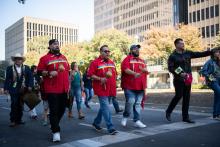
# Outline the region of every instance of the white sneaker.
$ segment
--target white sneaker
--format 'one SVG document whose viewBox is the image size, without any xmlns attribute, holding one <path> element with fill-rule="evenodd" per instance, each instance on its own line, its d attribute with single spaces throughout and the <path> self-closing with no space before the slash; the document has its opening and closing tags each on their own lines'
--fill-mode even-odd
<svg viewBox="0 0 220 147">
<path fill-rule="evenodd" d="M 144 124 L 139 120 L 137 121 L 136 121 L 134 126 L 137 127 L 141 128 L 145 128 L 147 126 Z"/>
<path fill-rule="evenodd" d="M 125 118 L 123 117 L 121 121 L 121 124 L 124 128 L 126 126 L 127 122 L 127 118 Z"/>
<path fill-rule="evenodd" d="M 53 142 L 59 142 L 61 140 L 60 137 L 60 132 L 55 132 L 57 133 L 53 133 Z"/>
</svg>

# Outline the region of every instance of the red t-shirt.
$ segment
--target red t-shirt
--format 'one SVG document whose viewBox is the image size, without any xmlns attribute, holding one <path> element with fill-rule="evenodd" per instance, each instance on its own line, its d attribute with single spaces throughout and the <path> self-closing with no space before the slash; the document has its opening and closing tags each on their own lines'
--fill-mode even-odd
<svg viewBox="0 0 220 147">
<path fill-rule="evenodd" d="M 64 93 L 69 91 L 69 71 L 70 69 L 69 64 L 65 56 L 63 55 L 57 56 L 50 53 L 49 53 L 42 57 L 41 57 L 38 65 L 37 68 L 38 71 L 49 71 L 47 72 L 54 71 L 58 71 L 58 75 L 54 77 L 50 77 L 49 75 L 44 77 L 43 85 L 45 93 Z"/>
<path fill-rule="evenodd" d="M 88 70 L 88 76 L 97 75 L 95 76 L 102 77 L 106 77 L 106 74 L 109 70 L 112 74 L 112 76 L 108 78 L 107 77 L 107 81 L 103 86 L 99 80 L 93 80 L 93 85 L 94 93 L 98 96 L 116 96 L 116 70 L 114 62 L 109 59 L 106 61 L 103 60 L 102 57 L 99 57 L 92 61 Z"/>
<path fill-rule="evenodd" d="M 144 90 L 146 87 L 147 73 L 143 73 L 140 69 L 140 67 L 145 68 L 146 66 L 146 65 L 142 59 L 138 57 L 134 57 L 131 55 L 129 55 L 122 61 L 121 66 L 121 70 L 122 74 L 121 81 L 121 86 L 123 89 L 136 90 Z M 127 69 L 129 69 L 135 72 L 140 73 L 141 73 L 141 76 L 140 76 L 136 78 L 135 79 L 134 75 L 130 75 L 125 73 L 126 68 Z"/>
</svg>

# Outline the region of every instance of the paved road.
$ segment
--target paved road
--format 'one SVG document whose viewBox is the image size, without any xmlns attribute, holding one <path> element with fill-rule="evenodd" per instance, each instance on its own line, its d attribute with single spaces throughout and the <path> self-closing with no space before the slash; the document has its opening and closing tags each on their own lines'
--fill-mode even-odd
<svg viewBox="0 0 220 147">
<path fill-rule="evenodd" d="M 186 124 L 181 121 L 181 117 L 180 106 L 178 106 L 176 110 L 172 115 L 172 123 L 168 123 L 164 117 L 164 109 L 167 104 L 146 104 L 145 108 L 142 112 L 142 121 L 147 124 L 147 128 L 141 129 L 133 127 L 132 119 L 130 119 L 126 128 L 125 128 L 120 125 L 120 121 L 122 117 L 122 114 L 115 114 L 112 107 L 113 121 L 116 128 L 120 132 L 114 136 L 108 135 L 106 129 L 99 133 L 94 130 L 91 125 L 99 107 L 99 105 L 94 101 L 91 106 L 93 106 L 91 110 L 84 108 L 84 112 L 86 113 L 86 120 L 78 120 L 76 115 L 73 119 L 68 119 L 66 115 L 63 118 L 61 122 L 61 137 L 62 141 L 59 143 L 55 143 L 51 142 L 51 133 L 48 125 L 43 127 L 41 117 L 37 120 L 30 120 L 27 112 L 24 112 L 24 119 L 27 124 L 12 128 L 8 128 L 9 118 L 9 102 L 7 102 L 5 97 L 0 97 L 0 147 L 33 147 L 58 146 L 67 147 L 74 146 L 72 147 L 106 146 L 119 147 L 123 146 L 140 147 L 144 146 L 157 147 L 165 146 L 168 147 L 176 146 L 181 147 L 191 146 L 196 147 L 219 147 L 220 141 L 220 137 L 219 133 L 220 129 L 220 122 L 211 119 L 211 107 L 205 107 L 193 106 L 197 109 L 190 108 L 190 115 L 196 122 L 196 124 Z M 40 117 L 42 110 L 42 106 L 41 103 L 37 108 Z M 76 114 L 76 106 L 74 108 L 74 114 Z M 105 128 L 104 121 L 101 126 Z M 120 102 L 121 106 L 123 106 L 124 102 Z"/>
</svg>

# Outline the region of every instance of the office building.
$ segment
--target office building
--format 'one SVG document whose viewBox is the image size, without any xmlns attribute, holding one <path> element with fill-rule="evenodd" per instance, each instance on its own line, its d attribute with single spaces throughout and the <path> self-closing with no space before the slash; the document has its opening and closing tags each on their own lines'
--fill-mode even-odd
<svg viewBox="0 0 220 147">
<path fill-rule="evenodd" d="M 62 46 L 66 44 L 73 44 L 77 42 L 78 42 L 78 27 L 72 24 L 64 23 L 56 21 L 49 20 L 30 17 L 23 17 L 5 30 L 5 57 L 6 61 L 10 61 L 11 56 L 15 54 L 16 53 L 26 54 L 28 51 L 27 46 L 27 42 L 31 39 L 36 36 L 49 36 L 50 39 L 55 38 L 59 40 L 60 41 L 60 45 Z"/>
<path fill-rule="evenodd" d="M 214 43 L 214 41 L 219 32 L 219 26 L 220 22 L 219 9 L 220 1 L 218 0 L 188 0 L 189 5 L 188 6 L 189 16 L 188 14 L 189 24 L 198 27 L 200 30 L 202 35 L 203 41 L 208 47 L 213 47 Z"/>
</svg>

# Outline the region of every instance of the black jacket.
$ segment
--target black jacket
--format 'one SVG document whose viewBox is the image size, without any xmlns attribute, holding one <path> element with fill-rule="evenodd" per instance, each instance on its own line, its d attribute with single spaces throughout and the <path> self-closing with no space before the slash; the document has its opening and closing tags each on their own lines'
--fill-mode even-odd
<svg viewBox="0 0 220 147">
<path fill-rule="evenodd" d="M 211 55 L 211 51 L 197 52 L 190 51 L 186 50 L 181 53 L 176 52 L 176 50 L 169 56 L 168 61 L 168 68 L 169 72 L 171 72 L 174 76 L 174 80 L 179 80 L 183 81 L 184 80 L 181 76 L 180 78 L 180 74 L 178 74 L 174 71 L 179 67 L 180 67 L 184 70 L 182 71 L 186 73 L 190 73 L 192 72 L 191 65 L 191 59 L 194 58 L 205 57 Z"/>
</svg>

